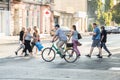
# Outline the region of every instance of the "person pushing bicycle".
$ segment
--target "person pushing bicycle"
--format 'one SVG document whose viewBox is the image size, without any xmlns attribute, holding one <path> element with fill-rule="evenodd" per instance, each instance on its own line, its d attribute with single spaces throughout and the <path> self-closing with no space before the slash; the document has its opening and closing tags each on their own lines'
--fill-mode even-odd
<svg viewBox="0 0 120 80">
<path fill-rule="evenodd" d="M 67 37 L 64 33 L 62 29 L 60 28 L 59 24 L 56 24 L 55 26 L 56 32 L 52 40 L 52 42 L 53 42 L 59 39 L 59 40 L 56 44 L 58 48 L 60 53 L 62 54 L 62 58 L 66 57 L 65 56 L 64 52 L 62 48 L 63 45 L 67 43 Z"/>
</svg>

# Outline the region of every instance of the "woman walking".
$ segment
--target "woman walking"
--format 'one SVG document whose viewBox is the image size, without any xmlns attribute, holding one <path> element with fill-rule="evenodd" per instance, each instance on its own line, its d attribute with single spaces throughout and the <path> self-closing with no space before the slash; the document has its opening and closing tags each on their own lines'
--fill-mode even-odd
<svg viewBox="0 0 120 80">
<path fill-rule="evenodd" d="M 25 28 L 23 26 L 21 32 L 20 30 L 19 41 L 20 45 L 16 51 L 15 52 L 16 55 L 19 53 L 17 52 L 23 48 L 24 50 L 25 47 L 23 43 L 22 44 L 23 39 L 24 31 L 25 33 Z"/>
<path fill-rule="evenodd" d="M 27 49 L 32 56 L 32 49 L 30 44 L 31 42 L 32 36 L 30 32 L 31 32 L 31 28 L 28 28 L 26 33 L 24 34 L 23 38 L 23 42 L 25 46 L 25 49 L 22 51 L 25 52 L 25 56 L 29 55 L 27 53 L 26 55 L 27 51 Z"/>
<path fill-rule="evenodd" d="M 36 26 L 32 29 L 34 29 L 33 37 L 32 46 L 32 52 L 35 45 L 35 43 L 40 41 L 40 36 Z M 35 54 L 36 54 L 38 49 L 36 47 L 36 51 Z"/>
<path fill-rule="evenodd" d="M 72 27 L 73 31 L 72 29 L 72 38 L 73 48 L 77 53 L 79 58 L 80 55 L 81 57 L 80 50 L 79 52 L 77 45 L 78 47 L 79 42 L 78 41 L 78 31 L 76 30 L 76 26 L 74 24 Z"/>
</svg>

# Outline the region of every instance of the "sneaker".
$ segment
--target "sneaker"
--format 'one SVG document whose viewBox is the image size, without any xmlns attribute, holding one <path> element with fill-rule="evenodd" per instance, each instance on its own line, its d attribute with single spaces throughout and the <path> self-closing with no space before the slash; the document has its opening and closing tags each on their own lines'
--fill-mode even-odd
<svg viewBox="0 0 120 80">
<path fill-rule="evenodd" d="M 27 54 L 24 55 L 25 57 L 30 55 Z"/>
<path fill-rule="evenodd" d="M 66 55 L 61 55 L 61 58 L 64 58 L 65 56 Z"/>
<path fill-rule="evenodd" d="M 95 55 L 98 56 L 100 56 L 100 54 Z"/>
<path fill-rule="evenodd" d="M 99 55 L 98 58 L 103 58 L 103 57 Z"/>
<path fill-rule="evenodd" d="M 15 50 L 15 54 L 17 55 L 18 54 Z"/>
<path fill-rule="evenodd" d="M 109 54 L 108 57 L 109 57 L 113 54 Z"/>
<path fill-rule="evenodd" d="M 88 54 L 88 55 L 85 56 L 91 58 L 89 57 L 92 57 Z"/>
</svg>

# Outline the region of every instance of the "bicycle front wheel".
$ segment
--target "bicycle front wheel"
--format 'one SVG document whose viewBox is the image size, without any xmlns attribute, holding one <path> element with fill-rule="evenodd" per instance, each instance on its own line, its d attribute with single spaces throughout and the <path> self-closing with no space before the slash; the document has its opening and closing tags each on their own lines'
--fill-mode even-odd
<svg viewBox="0 0 120 80">
<path fill-rule="evenodd" d="M 75 62 L 77 59 L 77 52 L 73 49 L 69 49 L 65 51 L 65 57 L 64 58 L 66 62 L 71 63 Z"/>
<path fill-rule="evenodd" d="M 50 47 L 47 48 L 46 48 L 42 51 L 42 55 L 41 55 L 43 60 L 47 62 L 50 62 L 54 60 L 56 55 L 54 50 Z"/>
</svg>

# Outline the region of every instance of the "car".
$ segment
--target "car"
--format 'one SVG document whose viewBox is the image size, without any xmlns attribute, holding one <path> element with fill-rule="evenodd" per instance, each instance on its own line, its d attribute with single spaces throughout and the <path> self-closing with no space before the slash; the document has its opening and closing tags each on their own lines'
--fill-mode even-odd
<svg viewBox="0 0 120 80">
<path fill-rule="evenodd" d="M 120 33 L 120 27 L 115 27 L 115 28 L 111 30 L 111 33 L 115 34 Z"/>
<path fill-rule="evenodd" d="M 107 31 L 107 34 L 110 34 L 112 30 L 112 26 L 105 26 L 105 30 Z"/>
<path fill-rule="evenodd" d="M 65 26 L 61 26 L 61 28 L 68 37 L 69 37 L 71 33 L 71 29 L 69 27 Z M 53 29 L 50 31 L 50 35 L 53 36 L 55 35 L 55 29 Z"/>
</svg>

